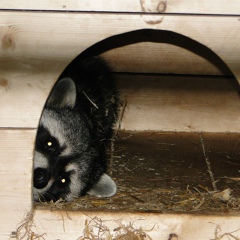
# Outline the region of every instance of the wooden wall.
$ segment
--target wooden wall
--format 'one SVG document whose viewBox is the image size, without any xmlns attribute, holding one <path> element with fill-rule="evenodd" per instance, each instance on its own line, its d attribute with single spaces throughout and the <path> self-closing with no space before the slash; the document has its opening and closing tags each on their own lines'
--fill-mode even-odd
<svg viewBox="0 0 240 240">
<path fill-rule="evenodd" d="M 36 2 L 32 0 L 12 0 L 10 1 L 6 0 L 2 0 L 0 4 L 0 9 L 39 10 L 47 10 L 70 11 L 86 11 L 91 12 L 95 11 L 112 12 L 122 12 L 137 13 L 146 12 L 157 13 L 161 12 L 179 14 L 210 14 L 214 15 L 217 14 L 224 15 L 222 14 L 231 15 L 239 15 L 239 2 L 231 0 L 219 1 L 205 0 L 201 1 L 189 0 L 180 0 L 182 1 L 174 0 L 161 1 L 151 0 L 136 0 L 130 1 L 126 0 L 118 1 L 112 1 L 107 4 L 104 0 L 100 0 L 96 1 L 92 0 L 83 0 L 79 1 L 73 0 L 51 0 L 43 0 L 40 2 Z"/>
<path fill-rule="evenodd" d="M 167 29 L 186 35 L 206 45 L 221 57 L 232 71 L 238 80 L 240 74 L 239 65 L 239 51 L 238 40 L 240 36 L 240 27 L 237 16 L 220 16 L 164 15 L 164 21 L 159 24 L 149 25 L 143 18 L 142 14 L 132 14 L 78 13 L 46 12 L 2 11 L 0 15 L 1 26 L 0 31 L 0 36 L 2 40 L 0 74 L 1 94 L 0 127 L 31 127 L 36 128 L 42 108 L 52 86 L 64 68 L 76 55 L 96 42 L 112 35 L 142 28 Z M 207 61 L 184 50 L 172 46 L 163 53 L 163 60 L 158 52 L 168 44 L 158 46 L 146 43 L 125 48 L 128 50 L 118 49 L 105 53 L 105 57 L 111 60 L 116 71 L 127 72 L 161 73 L 210 75 L 222 75 L 221 71 Z M 22 109 L 28 114 L 22 115 Z M 11 107 L 4 103 L 11 102 Z"/>
<path fill-rule="evenodd" d="M 240 28 L 239 19 L 240 0 L 230 1 L 207 0 L 197 1 L 184 0 L 152 1 L 142 0 L 126 1 L 111 1 L 107 4 L 103 1 L 82 0 L 60 1 L 49 0 L 37 1 L 1 0 L 0 5 L 0 37 L 1 41 L 0 58 L 0 155 L 1 162 L 0 175 L 1 184 L 0 201 L 1 210 L 0 215 L 0 239 L 13 239 L 18 224 L 24 216 L 31 208 L 32 155 L 36 130 L 43 106 L 53 85 L 62 71 L 75 56 L 93 44 L 110 36 L 138 29 L 170 30 L 187 36 L 203 44 L 216 53 L 225 62 L 240 83 L 240 70 L 239 66 L 240 58 Z M 110 59 L 117 72 L 146 73 L 161 73 L 222 76 L 231 74 L 225 69 L 220 69 L 205 59 L 184 49 L 167 44 L 145 43 L 140 43 L 129 47 L 112 50 L 104 54 L 106 58 Z M 36 227 L 35 231 L 48 234 L 46 239 L 75 239 L 79 230 L 79 224 L 83 227 L 84 215 L 78 222 L 77 218 L 65 217 L 63 222 L 57 213 L 42 213 L 37 211 L 35 217 Z M 200 222 L 208 225 L 210 218 L 184 217 L 177 215 L 163 221 L 164 235 L 158 235 L 161 228 L 157 228 L 153 236 L 164 236 L 164 240 L 173 231 L 181 233 L 182 239 L 192 239 L 195 234 L 187 232 L 187 223 L 191 223 L 193 218 L 197 226 Z M 230 92 L 231 97 L 225 109 L 229 114 L 231 101 L 235 102 L 231 113 L 233 117 L 228 126 L 236 126 L 230 131 L 239 131 L 239 118 L 237 110 L 239 103 L 236 92 Z M 229 217 L 228 222 L 222 218 L 216 217 L 214 223 L 223 224 L 233 230 L 238 227 L 234 218 Z M 212 238 L 215 226 L 198 232 L 201 240 Z M 144 216 L 146 226 L 148 221 L 152 222 L 152 216 Z M 199 124 L 194 130 L 202 130 Z M 158 215 L 154 221 L 161 221 Z M 128 89 L 128 85 L 124 85 L 123 89 Z M 180 129 L 181 125 L 177 125 L 175 129 Z M 130 96 L 128 91 L 126 96 Z"/>
</svg>

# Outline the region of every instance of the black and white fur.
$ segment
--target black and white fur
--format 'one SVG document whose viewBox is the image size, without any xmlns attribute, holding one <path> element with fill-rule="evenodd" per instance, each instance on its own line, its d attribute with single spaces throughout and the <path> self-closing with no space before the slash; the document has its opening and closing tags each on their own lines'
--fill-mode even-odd
<svg viewBox="0 0 240 240">
<path fill-rule="evenodd" d="M 106 154 L 105 156 L 106 143 L 112 136 L 113 131 L 112 128 L 117 119 L 119 102 L 118 95 L 110 69 L 104 60 L 97 57 L 88 57 L 73 67 L 69 73 L 58 81 L 52 91 L 48 99 L 40 120 L 39 127 L 36 139 L 36 144 L 34 158 L 34 175 L 33 180 L 34 184 L 33 195 L 35 201 L 45 201 L 62 199 L 69 201 L 77 197 L 87 194 L 87 193 L 101 197 L 108 197 L 114 195 L 116 191 L 116 186 L 113 180 L 106 173 Z"/>
</svg>

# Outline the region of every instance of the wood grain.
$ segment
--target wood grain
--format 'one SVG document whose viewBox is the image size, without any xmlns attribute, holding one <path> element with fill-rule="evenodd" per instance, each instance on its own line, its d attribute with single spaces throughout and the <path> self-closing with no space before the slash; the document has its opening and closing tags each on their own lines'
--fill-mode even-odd
<svg viewBox="0 0 240 240">
<path fill-rule="evenodd" d="M 109 228 L 111 233 L 114 234 L 113 230 L 118 228 L 120 224 L 124 224 L 126 226 L 132 224 L 135 229 L 142 229 L 153 239 L 214 239 L 216 230 L 216 237 L 220 237 L 221 234 L 233 232 L 239 229 L 238 221 L 239 217 L 229 216 L 208 216 L 181 214 L 169 214 L 139 213 L 113 212 L 109 213 L 105 212 L 70 212 L 56 211 L 52 212 L 45 210 L 36 210 L 34 221 L 38 227 L 35 231 L 39 234 L 44 232 L 46 239 L 64 239 L 68 240 L 77 239 L 85 233 L 83 233 L 86 223 L 96 227 L 95 230 L 97 234 L 100 224 L 98 226 L 97 222 Z M 176 238 L 170 238 L 170 234 L 175 234 Z M 240 236 L 238 231 L 233 234 L 235 236 Z M 49 224 L 49 219 L 51 219 L 51 224 Z M 100 232 L 101 235 L 104 232 Z"/>
<path fill-rule="evenodd" d="M 138 29 L 168 30 L 181 34 L 199 42 L 215 52 L 228 66 L 238 79 L 240 74 L 239 65 L 240 50 L 238 43 L 240 36 L 240 28 L 238 17 L 208 16 L 199 16 L 165 15 L 159 24 L 154 24 L 149 23 L 158 17 L 153 14 L 148 14 L 146 19 L 144 15 L 138 14 L 124 14 L 72 13 L 6 12 L 2 11 L 0 15 L 1 26 L 0 29 L 0 38 L 2 39 L 1 58 L 2 67 L 1 74 L 7 69 L 15 69 L 16 65 L 24 63 L 27 70 L 33 65 L 33 61 L 39 60 L 44 65 L 47 61 L 65 66 L 76 56 L 87 48 L 104 39 L 111 36 L 124 33 Z M 116 49 L 110 53 L 109 57 L 113 59 L 117 65 L 116 70 L 126 72 L 146 72 L 196 74 L 205 74 L 218 75 L 224 73 L 224 69 L 218 69 L 210 64 L 208 60 L 204 60 L 186 50 L 171 46 L 158 44 L 159 45 L 146 43 L 142 45 L 134 45 L 129 48 L 123 49 Z M 176 36 L 175 42 L 178 43 L 178 37 Z M 138 63 L 142 58 L 142 64 Z M 165 33 L 159 32 L 160 36 Z M 30 23 L 27 19 L 31 19 Z M 49 70 L 51 72 L 52 65 Z M 59 69 L 59 73 L 63 69 Z"/>
<path fill-rule="evenodd" d="M 36 130 L 0 130 L 0 156 L 1 160 L 0 175 L 0 204 L 1 208 L 0 215 L 0 239 L 9 239 L 11 232 L 15 231 L 17 226 L 22 220 L 24 216 L 31 208 L 31 191 L 32 193 L 31 186 L 32 172 L 33 146 Z"/>
<path fill-rule="evenodd" d="M 120 92 L 122 98 L 127 104 L 121 123 L 121 128 L 128 130 L 152 130 L 175 131 L 182 131 L 235 132 L 240 132 L 240 117 L 239 112 L 240 106 L 237 81 L 231 78 L 211 77 L 177 76 L 155 75 L 127 74 L 117 74 L 116 76 Z M 20 82 L 17 78 L 12 77 L 11 82 L 4 82 L 5 88 L 0 95 L 0 126 L 8 128 L 9 127 L 37 128 L 42 109 L 54 82 L 55 75 L 51 72 L 45 77 L 40 74 L 30 74 L 25 76 Z"/>
<path fill-rule="evenodd" d="M 236 80 L 229 78 L 208 78 L 198 77 L 176 76 L 159 76 L 129 75 L 121 75 L 118 79 L 121 93 L 126 102 L 125 112 L 121 124 L 121 128 L 128 130 L 152 130 L 175 131 L 185 131 L 228 132 L 240 132 L 240 116 L 239 112 L 240 106 L 239 95 Z"/>
<path fill-rule="evenodd" d="M 72 59 L 82 51 L 99 41 L 113 35 L 130 31 L 141 28 L 151 28 L 157 30 L 167 29 L 181 33 L 204 44 L 216 52 L 226 63 L 238 79 L 240 75 L 239 63 L 240 50 L 238 42 L 240 35 L 240 27 L 237 17 L 176 16 L 168 15 L 164 16 L 164 20 L 159 24 L 152 25 L 147 22 L 142 15 L 111 14 L 67 13 L 11 12 L 1 12 L 0 17 L 1 24 L 0 29 L 0 37 L 2 41 L 2 47 L 0 51 L 0 94 L 0 127 L 19 127 L 36 128 L 41 114 L 42 108 L 53 85 L 65 67 L 69 64 Z M 168 47 L 168 44 L 159 44 L 139 43 L 128 47 L 111 50 L 104 55 L 113 65 L 117 71 L 128 72 L 188 74 L 221 74 L 221 70 L 200 57 L 176 46 Z M 163 58 L 161 58 L 161 52 L 163 52 Z"/>
<path fill-rule="evenodd" d="M 151 0 L 130 0 L 132 1 L 124 0 L 120 1 L 114 0 L 110 1 L 107 5 L 105 0 L 100 0 L 96 1 L 92 0 L 83 0 L 79 1 L 75 0 L 63 0 L 59 1 L 55 0 L 43 0 L 39 2 L 32 0 L 10 0 L 12 1 L 5 0 L 0 1 L 0 9 L 17 9 L 36 10 L 40 10 L 77 11 L 93 11 L 116 12 L 150 12 L 159 13 L 163 12 L 170 13 L 174 13 L 207 14 L 239 14 L 240 4 L 239 0 L 232 1 L 226 0 L 203 0 L 199 1 L 195 0 L 180 0 L 182 1 L 174 0 L 163 1 L 159 0 L 157 1 Z M 163 4 L 166 7 L 162 7 Z"/>
</svg>

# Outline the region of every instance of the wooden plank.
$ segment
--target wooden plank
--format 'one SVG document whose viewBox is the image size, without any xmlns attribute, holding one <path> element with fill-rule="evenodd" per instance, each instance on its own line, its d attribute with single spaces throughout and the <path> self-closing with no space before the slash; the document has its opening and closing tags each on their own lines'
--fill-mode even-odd
<svg viewBox="0 0 240 240">
<path fill-rule="evenodd" d="M 198 131 L 221 132 L 229 131 L 232 132 L 240 132 L 240 117 L 239 113 L 240 105 L 237 84 L 232 78 L 212 77 L 203 77 L 148 75 L 117 74 L 116 76 L 121 96 L 127 104 L 121 123 L 121 128 L 128 130 L 153 130 L 176 131 Z M 36 128 L 45 102 L 57 76 L 53 73 L 45 71 L 45 74 L 33 73 L 30 71 L 20 82 L 17 76 L 12 75 L 9 90 L 7 86 L 0 96 L 0 126 L 5 127 L 15 127 Z"/>
<path fill-rule="evenodd" d="M 17 63 L 14 60 L 14 66 L 9 69 L 4 71 L 4 64 L 1 66 L 3 67 L 0 72 L 0 107 L 0 126 L 7 128 L 11 127 L 32 128 L 37 128 L 41 113 L 46 100 L 51 90 L 54 83 L 57 79 L 56 75 L 58 72 L 56 68 L 56 64 L 52 66 L 50 71 L 46 71 L 46 69 L 43 69 L 41 63 L 37 65 L 37 68 L 33 63 L 34 61 L 28 63 L 19 60 Z M 10 67 L 11 62 L 12 61 L 8 62 Z M 55 74 L 54 71 L 54 66 L 55 68 Z"/>
<path fill-rule="evenodd" d="M 141 73 L 150 73 L 173 74 L 178 74 L 201 75 L 226 75 L 230 74 L 225 69 L 221 68 L 221 69 L 211 63 L 206 59 L 198 55 L 180 47 L 174 45 L 144 42 L 145 43 L 139 43 L 108 51 L 103 54 L 103 57 L 109 61 L 113 67 L 116 72 Z"/>
<path fill-rule="evenodd" d="M 77 239 L 84 235 L 83 231 L 86 226 L 85 223 L 89 224 L 89 228 L 94 228 L 96 236 L 99 231 L 100 226 L 109 228 L 110 234 L 115 234 L 117 229 L 122 226 L 128 226 L 132 224 L 134 229 L 141 229 L 153 239 L 219 239 L 224 240 L 228 239 L 227 234 L 221 238 L 221 234 L 233 232 L 233 236 L 238 237 L 240 236 L 239 229 L 239 217 L 233 216 L 208 216 L 180 214 L 159 214 L 143 213 L 99 212 L 71 212 L 55 211 L 51 212 L 46 210 L 35 210 L 34 222 L 37 227 L 32 230 L 38 234 L 45 233 L 44 237 L 47 239 L 64 239 L 68 240 Z M 101 234 L 105 233 L 103 231 L 99 233 Z M 171 234 L 175 234 L 175 238 Z M 147 237 L 143 239 L 151 239 Z"/>
<path fill-rule="evenodd" d="M 187 131 L 226 132 L 240 132 L 240 116 L 239 111 L 240 107 L 239 94 L 236 81 L 234 79 L 220 78 L 213 78 L 174 76 L 175 77 L 164 76 L 124 75 L 120 75 L 118 79 L 119 87 L 123 98 L 126 102 L 125 112 L 121 122 L 121 128 L 128 130 L 152 130 L 175 131 Z"/>
<path fill-rule="evenodd" d="M 176 0 L 161 1 L 149 0 L 135 0 L 130 1 L 126 0 L 120 1 L 111 1 L 106 4 L 106 1 L 102 0 L 97 1 L 91 0 L 83 0 L 79 1 L 75 0 L 64 0 L 60 1 L 54 0 L 43 0 L 40 2 L 31 1 L 11 0 L 12 1 L 5 0 L 0 1 L 0 9 L 11 9 L 44 10 L 73 11 L 89 11 L 124 12 L 153 12 L 157 13 L 161 12 L 172 13 L 180 13 L 215 14 L 235 14 L 239 15 L 240 4 L 240 0 L 220 0 L 222 1 L 214 0 L 204 0 L 200 1 L 194 0 L 184 0 L 180 1 Z"/>
<path fill-rule="evenodd" d="M 240 26 L 238 23 L 238 17 L 221 17 L 165 16 L 163 21 L 158 24 L 149 24 L 141 15 L 111 14 L 88 14 L 84 13 L 80 14 L 25 12 L 1 12 L 0 17 L 1 26 L 0 29 L 0 37 L 2 40 L 2 47 L 0 51 L 0 92 L 0 127 L 31 127 L 36 128 L 46 99 L 54 83 L 67 64 L 79 53 L 95 43 L 107 37 L 141 28 L 149 28 L 162 30 L 166 29 L 178 32 L 197 40 L 201 42 L 216 52 L 228 65 L 240 82 L 240 70 L 239 66 L 240 60 L 240 48 L 238 42 L 240 38 Z M 168 72 L 170 68 L 163 68 L 171 64 L 171 60 L 174 56 L 174 53 L 169 54 L 165 66 L 158 71 L 158 64 L 153 64 L 154 62 L 158 63 L 159 55 L 156 57 L 156 44 L 149 47 L 149 55 L 145 49 L 142 50 L 138 48 L 144 48 L 148 45 L 136 45 L 134 51 L 128 53 L 129 47 L 124 52 L 121 48 L 119 51 L 111 50 L 106 57 L 113 59 L 113 63 L 119 71 L 160 72 Z M 121 57 L 116 55 L 122 53 L 127 61 L 118 66 Z M 191 61 L 186 61 L 185 65 L 189 67 L 191 71 L 187 72 L 187 67 L 182 73 L 190 73 L 193 68 L 190 64 Z M 182 69 L 181 52 L 179 50 L 178 55 L 179 69 Z M 139 62 L 140 56 L 137 52 L 142 52 L 142 66 Z M 212 66 L 204 63 L 202 69 L 206 66 Z M 195 67 L 200 60 L 196 60 Z M 148 66 L 144 71 L 144 65 Z M 176 69 L 171 73 L 177 73 Z M 160 49 L 166 47 L 161 45 Z M 187 52 L 185 56 L 190 56 Z M 136 55 L 136 60 L 132 57 Z M 136 62 L 139 66 L 134 66 Z M 216 72 L 216 67 L 213 73 Z"/>
<path fill-rule="evenodd" d="M 0 19 L 1 22 L 0 35 L 2 39 L 1 58 L 1 62 L 5 64 L 4 68 L 1 72 L 13 67 L 12 61 L 24 62 L 26 67 L 32 66 L 33 59 L 39 60 L 50 61 L 67 64 L 79 53 L 95 43 L 110 36 L 138 29 L 149 28 L 159 30 L 170 30 L 187 36 L 203 44 L 211 49 L 222 58 L 238 79 L 240 75 L 239 65 L 240 47 L 237 46 L 240 36 L 240 26 L 238 23 L 238 17 L 232 17 L 180 16 L 166 15 L 162 18 L 151 14 L 146 16 L 139 14 L 132 15 L 128 14 L 97 14 L 55 13 L 23 12 L 1 12 Z M 176 57 L 181 61 L 181 55 L 184 60 L 190 56 L 189 62 L 192 62 L 190 69 L 200 63 L 201 67 L 196 67 L 196 73 L 209 74 L 220 74 L 221 70 L 209 66 L 207 61 L 203 61 L 185 51 L 180 51 L 176 48 L 166 48 L 162 46 L 156 49 L 156 44 L 152 45 L 137 45 L 129 49 L 134 52 L 125 51 L 121 52 L 115 51 L 109 55 L 122 64 L 118 68 L 122 71 L 159 72 L 163 69 L 172 73 L 179 73 L 183 67 L 180 63 L 177 69 L 171 71 L 165 66 L 170 66 L 175 64 L 170 64 L 174 55 L 171 51 L 177 51 Z M 163 67 L 158 70 L 158 64 L 152 64 L 155 59 L 157 63 L 161 55 L 161 49 L 163 49 L 163 56 L 168 56 Z M 124 53 L 126 59 L 131 59 L 124 64 L 120 62 L 118 53 Z M 133 56 L 138 56 L 137 66 L 134 67 Z M 182 73 L 191 73 L 194 71 L 185 67 Z M 139 58 L 143 60 L 143 64 L 139 67 Z M 139 47 L 146 49 L 141 51 Z M 140 52 L 142 54 L 140 58 L 139 57 Z M 148 51 L 148 55 L 144 55 Z M 149 62 L 149 58 L 153 59 Z M 206 72 L 204 70 L 207 65 Z M 33 21 L 26 21 L 30 19 Z"/>
<path fill-rule="evenodd" d="M 31 199 L 32 162 L 33 146 L 36 130 L 4 130 L 0 129 L 0 154 L 1 158 L 0 177 L 0 204 L 1 208 L 0 215 L 0 239 L 9 239 L 12 232 L 16 230 L 17 225 L 21 222 L 24 216 L 31 208 Z"/>
</svg>

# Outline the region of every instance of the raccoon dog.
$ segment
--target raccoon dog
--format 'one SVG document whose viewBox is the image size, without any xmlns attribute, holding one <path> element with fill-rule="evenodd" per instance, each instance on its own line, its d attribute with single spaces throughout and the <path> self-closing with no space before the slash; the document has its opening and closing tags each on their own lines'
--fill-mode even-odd
<svg viewBox="0 0 240 240">
<path fill-rule="evenodd" d="M 62 199 L 69 201 L 76 197 L 89 194 L 101 197 L 106 197 L 114 195 L 116 191 L 116 186 L 114 182 L 106 173 L 106 143 L 112 136 L 113 132 L 112 128 L 117 119 L 119 98 L 110 69 L 106 62 L 98 57 L 88 57 L 77 64 L 62 78 L 57 82 L 48 99 L 42 114 L 40 121 L 36 139 L 36 144 L 34 156 L 34 171 L 33 184 L 34 182 L 33 196 L 35 201 L 45 201 Z"/>
</svg>

